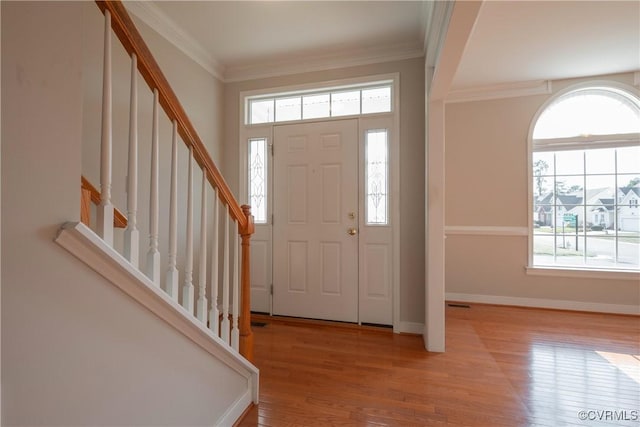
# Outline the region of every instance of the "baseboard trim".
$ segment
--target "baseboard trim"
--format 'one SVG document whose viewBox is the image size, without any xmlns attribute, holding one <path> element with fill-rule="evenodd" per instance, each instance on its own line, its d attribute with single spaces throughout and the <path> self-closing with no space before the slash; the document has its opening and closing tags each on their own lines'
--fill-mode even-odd
<svg viewBox="0 0 640 427">
<path fill-rule="evenodd" d="M 454 301 L 463 302 L 515 306 L 537 308 L 554 309 L 574 311 L 593 312 L 614 314 L 635 315 L 640 315 L 640 306 L 634 305 L 611 304 L 576 301 L 533 298 L 515 297 L 488 295 L 455 293 L 446 293 L 445 297 L 447 301 Z"/>
<path fill-rule="evenodd" d="M 247 390 L 239 399 L 235 401 L 216 423 L 215 425 L 220 426 L 234 426 L 242 420 L 246 415 L 253 405 L 252 399 L 251 390 Z"/>
<path fill-rule="evenodd" d="M 423 335 L 426 326 L 422 323 L 411 322 L 401 321 L 397 326 L 394 332 L 404 334 L 408 334 Z"/>
</svg>

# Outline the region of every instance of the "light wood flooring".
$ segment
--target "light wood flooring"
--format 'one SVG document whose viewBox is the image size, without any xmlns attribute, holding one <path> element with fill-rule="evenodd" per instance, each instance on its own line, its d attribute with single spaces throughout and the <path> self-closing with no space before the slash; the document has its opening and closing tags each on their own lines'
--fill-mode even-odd
<svg viewBox="0 0 640 427">
<path fill-rule="evenodd" d="M 492 426 L 640 426 L 640 317 L 556 311 L 471 304 L 470 308 L 446 307 L 446 353 L 426 353 L 420 336 L 400 335 L 375 329 L 298 323 L 265 318 L 255 319 L 268 323 L 263 327 L 254 327 L 256 364 L 260 369 L 260 404 L 252 408 L 240 424 L 244 426 Z"/>
</svg>

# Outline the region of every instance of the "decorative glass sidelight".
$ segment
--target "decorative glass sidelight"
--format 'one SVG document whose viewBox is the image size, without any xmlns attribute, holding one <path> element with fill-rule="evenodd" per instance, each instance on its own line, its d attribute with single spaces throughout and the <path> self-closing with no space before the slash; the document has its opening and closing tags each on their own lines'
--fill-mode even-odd
<svg viewBox="0 0 640 427">
<path fill-rule="evenodd" d="M 252 208 L 252 212 L 254 216 L 254 222 L 263 224 L 267 222 L 267 187 L 266 178 L 267 142 L 266 138 L 255 138 L 249 140 L 249 203 Z"/>
<path fill-rule="evenodd" d="M 366 223 L 369 225 L 388 225 L 388 129 L 378 129 L 366 131 L 365 143 L 366 201 Z"/>
</svg>

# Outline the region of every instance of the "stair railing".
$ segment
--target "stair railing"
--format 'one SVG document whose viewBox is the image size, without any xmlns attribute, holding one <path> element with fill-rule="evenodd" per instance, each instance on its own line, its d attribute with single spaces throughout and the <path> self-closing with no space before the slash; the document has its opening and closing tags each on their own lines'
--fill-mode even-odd
<svg viewBox="0 0 640 427">
<path fill-rule="evenodd" d="M 178 99 L 124 7 L 120 1 L 95 1 L 105 18 L 102 118 L 100 148 L 100 199 L 97 211 L 97 234 L 108 244 L 113 246 L 114 222 L 114 207 L 111 200 L 112 170 L 112 113 L 111 30 L 115 33 L 131 59 L 131 84 L 127 192 L 127 227 L 124 233 L 124 256 L 134 267 L 139 268 L 139 231 L 137 227 L 138 151 L 137 130 L 137 74 L 141 75 L 153 93 L 149 237 L 145 274 L 155 285 L 160 286 L 161 274 L 159 239 L 159 139 L 158 133 L 159 107 L 163 110 L 173 127 L 171 151 L 171 183 L 170 187 L 168 267 L 165 278 L 165 291 L 177 302 L 179 298 L 179 275 L 177 263 L 177 168 L 178 138 L 182 140 L 189 149 L 185 264 L 183 274 L 182 305 L 185 309 L 249 361 L 253 361 L 253 339 L 250 320 L 250 239 L 255 229 L 249 205 L 240 206 L 210 156 Z M 194 208 L 193 175 L 194 161 L 203 171 L 201 199 L 199 250 L 199 282 L 196 287 L 193 282 Z M 212 270 L 211 295 L 207 298 L 207 223 L 207 181 L 214 192 L 213 231 L 211 262 Z M 220 251 L 223 257 L 221 314 L 218 307 L 219 297 L 217 284 Z M 219 202 L 224 206 L 223 239 L 219 239 Z M 238 231 L 239 238 L 229 238 L 229 228 Z"/>
</svg>

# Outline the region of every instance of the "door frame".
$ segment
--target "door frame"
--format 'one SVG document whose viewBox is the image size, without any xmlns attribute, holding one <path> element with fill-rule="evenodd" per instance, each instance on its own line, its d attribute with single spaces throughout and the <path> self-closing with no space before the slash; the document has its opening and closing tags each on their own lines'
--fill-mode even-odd
<svg viewBox="0 0 640 427">
<path fill-rule="evenodd" d="M 367 236 L 366 227 L 380 227 L 378 226 L 365 226 L 362 193 L 364 178 L 364 136 L 367 129 L 379 129 L 384 122 L 389 131 L 389 211 L 391 234 L 391 303 L 393 332 L 399 333 L 400 319 L 400 154 L 400 73 L 364 76 L 356 78 L 326 81 L 279 87 L 271 87 L 255 90 L 239 92 L 239 129 L 238 164 L 239 200 L 243 203 L 248 203 L 248 140 L 252 138 L 266 138 L 270 154 L 273 143 L 273 126 L 301 123 L 326 122 L 348 119 L 357 119 L 359 137 L 358 162 L 359 200 L 361 207 L 359 226 L 360 231 L 359 250 L 359 259 L 362 259 L 362 248 Z M 388 113 L 381 113 L 323 118 L 251 125 L 245 124 L 246 100 L 252 96 L 310 91 L 315 90 L 321 91 L 344 86 L 357 86 L 379 81 L 392 81 L 392 111 Z M 253 239 L 262 246 L 267 240 L 272 243 L 272 230 L 273 198 L 267 197 L 267 224 L 256 224 L 256 233 Z M 259 284 L 261 291 L 271 293 L 273 258 L 269 252 L 267 262 L 267 280 Z M 268 191 L 273 190 L 273 174 L 269 172 L 273 166 L 273 157 L 269 155 L 266 162 Z M 362 273 L 359 266 L 359 289 L 362 289 Z M 271 297 L 268 304 L 269 314 L 273 314 Z"/>
</svg>

